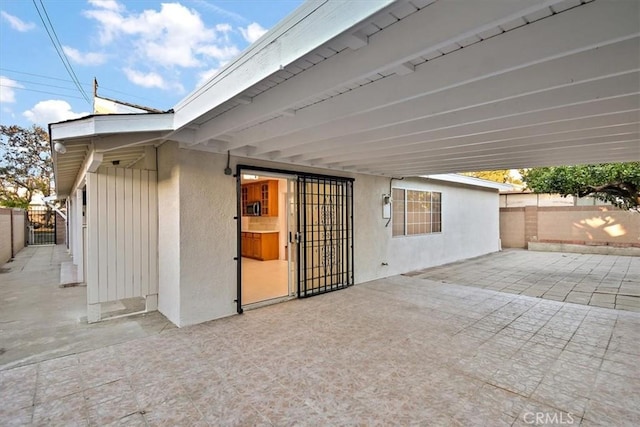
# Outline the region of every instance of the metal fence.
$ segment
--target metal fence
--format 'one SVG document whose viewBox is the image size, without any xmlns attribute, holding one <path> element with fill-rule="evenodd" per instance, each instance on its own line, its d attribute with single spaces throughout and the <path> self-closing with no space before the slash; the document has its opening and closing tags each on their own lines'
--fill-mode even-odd
<svg viewBox="0 0 640 427">
<path fill-rule="evenodd" d="M 30 206 L 28 209 L 28 245 L 48 245 L 56 243 L 56 217 L 55 213 L 52 209 L 45 206 Z"/>
</svg>

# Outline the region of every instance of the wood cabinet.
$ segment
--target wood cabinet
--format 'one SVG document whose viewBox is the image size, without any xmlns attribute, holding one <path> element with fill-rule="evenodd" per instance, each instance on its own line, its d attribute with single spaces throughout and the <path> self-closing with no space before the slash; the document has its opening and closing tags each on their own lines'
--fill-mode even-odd
<svg viewBox="0 0 640 427">
<path fill-rule="evenodd" d="M 247 216 L 247 204 L 259 201 L 261 204 L 261 216 L 274 217 L 278 216 L 278 180 L 268 180 L 259 182 L 242 184 L 241 189 L 242 215 Z"/>
<path fill-rule="evenodd" d="M 279 232 L 263 232 L 259 233 L 253 232 L 242 232 L 241 234 L 242 256 L 264 261 L 271 260 L 277 260 L 279 257 Z"/>
</svg>

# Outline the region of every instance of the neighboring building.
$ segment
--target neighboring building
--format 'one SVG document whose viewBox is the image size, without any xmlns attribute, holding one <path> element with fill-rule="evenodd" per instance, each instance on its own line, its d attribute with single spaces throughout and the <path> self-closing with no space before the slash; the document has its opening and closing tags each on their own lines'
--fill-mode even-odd
<svg viewBox="0 0 640 427">
<path fill-rule="evenodd" d="M 157 308 L 178 326 L 202 322 L 293 296 L 306 297 L 378 278 L 498 251 L 498 185 L 448 173 L 456 171 L 500 169 L 567 163 L 640 159 L 637 141 L 629 136 L 638 120 L 637 65 L 639 61 L 638 2 L 515 1 L 459 2 L 424 0 L 399 1 L 375 0 L 364 2 L 307 2 L 169 112 L 95 115 L 50 125 L 51 142 L 61 150 L 54 154 L 57 194 L 67 200 L 70 248 L 81 277 L 87 280 L 88 320 L 100 320 L 102 302 L 144 296 L 149 311 Z"/>
<path fill-rule="evenodd" d="M 536 193 L 529 191 L 514 191 L 509 190 L 500 192 L 500 208 L 509 208 L 529 206 L 547 207 L 556 206 L 612 206 L 609 203 L 593 197 L 578 197 L 569 195 L 565 197 L 559 194 Z"/>
</svg>

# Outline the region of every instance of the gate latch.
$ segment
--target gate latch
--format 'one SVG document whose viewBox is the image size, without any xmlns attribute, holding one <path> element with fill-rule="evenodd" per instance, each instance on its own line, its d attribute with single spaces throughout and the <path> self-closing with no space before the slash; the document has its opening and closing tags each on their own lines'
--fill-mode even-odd
<svg viewBox="0 0 640 427">
<path fill-rule="evenodd" d="M 301 240 L 301 234 L 302 233 L 298 232 L 293 233 L 289 232 L 289 242 L 292 243 L 297 243 L 299 244 Z"/>
</svg>

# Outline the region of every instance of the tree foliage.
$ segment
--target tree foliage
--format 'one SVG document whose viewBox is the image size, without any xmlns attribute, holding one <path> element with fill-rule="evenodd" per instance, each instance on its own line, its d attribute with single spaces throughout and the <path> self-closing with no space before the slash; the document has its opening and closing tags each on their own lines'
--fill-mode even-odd
<svg viewBox="0 0 640 427">
<path fill-rule="evenodd" d="M 462 174 L 473 177 L 501 183 L 518 184 L 522 184 L 522 181 L 514 177 L 509 168 L 504 170 L 495 170 L 487 171 L 467 172 Z"/>
<path fill-rule="evenodd" d="M 53 167 L 50 150 L 48 133 L 36 124 L 30 128 L 24 128 L 15 125 L 9 126 L 0 125 L 0 205 L 11 207 L 18 207 L 27 208 L 33 196 L 39 193 L 45 196 L 50 196 L 52 189 Z"/>
<path fill-rule="evenodd" d="M 626 210 L 640 208 L 640 162 L 631 162 L 627 163 L 615 163 L 554 167 L 545 167 L 528 169 L 520 172 L 528 188 L 537 193 L 558 193 L 563 196 L 574 195 L 580 197 L 591 196 L 607 202 Z"/>
</svg>

